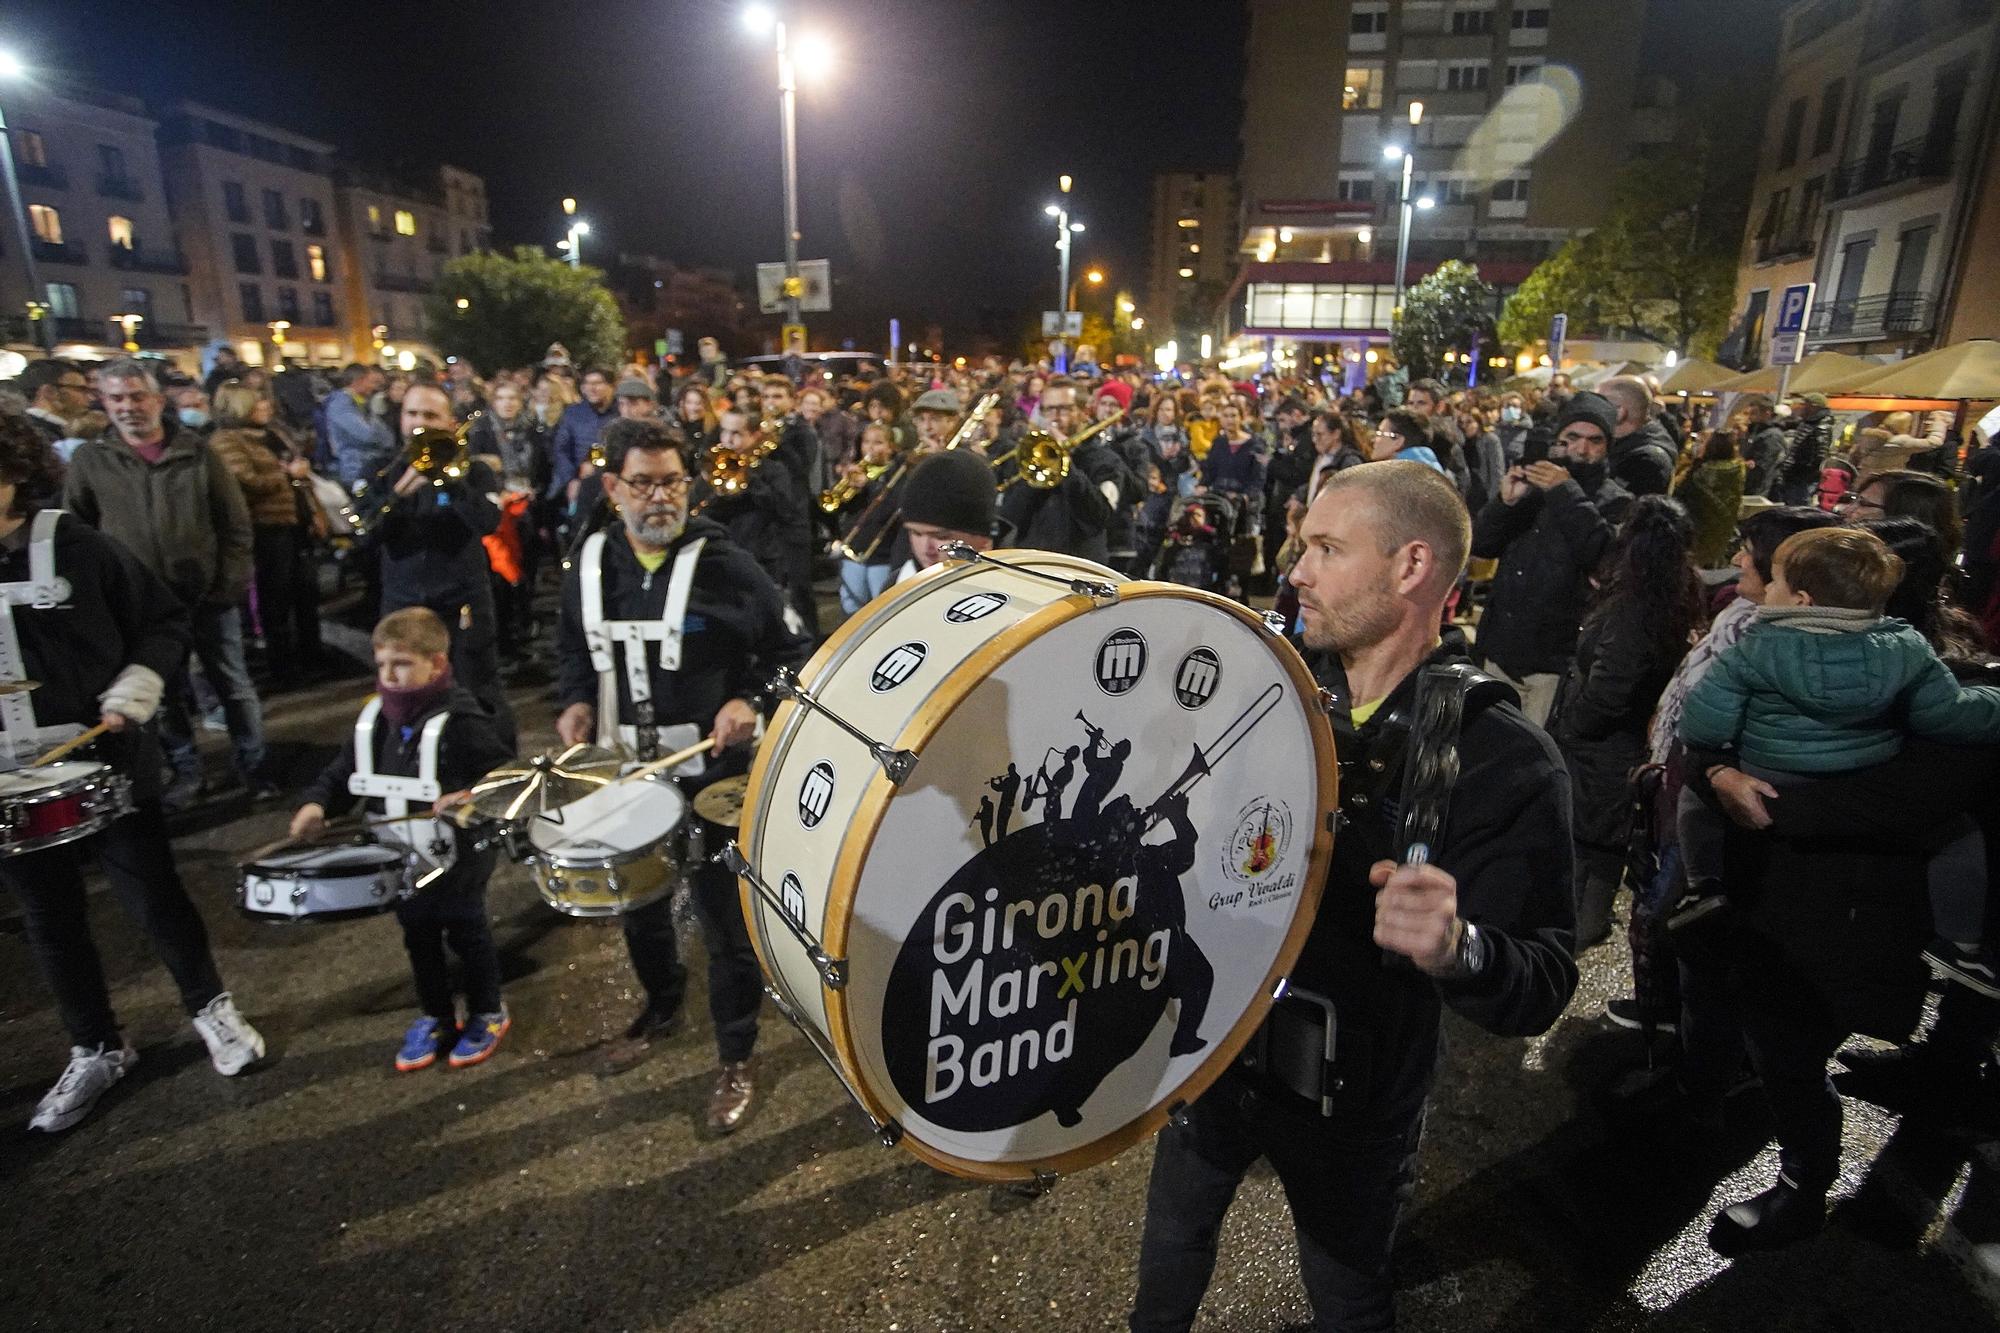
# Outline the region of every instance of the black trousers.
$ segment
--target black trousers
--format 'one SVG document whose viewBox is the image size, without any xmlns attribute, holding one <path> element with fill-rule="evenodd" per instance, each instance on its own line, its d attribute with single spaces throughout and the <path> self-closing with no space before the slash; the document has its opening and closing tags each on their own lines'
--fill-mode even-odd
<svg viewBox="0 0 2000 1333">
<path fill-rule="evenodd" d="M 500 966 L 486 901 L 486 885 L 497 859 L 497 849 L 462 856 L 442 882 L 398 902 L 396 910 L 412 969 L 420 1006 L 426 1015 L 451 1023 L 456 1019 L 455 1000 L 446 954 L 447 945 L 460 962 L 468 1015 L 501 1012 Z"/>
<path fill-rule="evenodd" d="M 318 575 L 310 560 L 306 531 L 298 524 L 277 525 L 259 524 L 253 527 L 253 550 L 259 618 L 265 640 L 266 658 L 274 674 L 283 679 L 318 659 L 320 648 Z"/>
<path fill-rule="evenodd" d="M 762 991 L 761 973 L 740 907 L 736 881 L 726 868 L 703 861 L 691 874 L 690 893 L 705 940 L 708 957 L 709 1008 L 716 1032 L 718 1058 L 725 1064 L 748 1060 L 754 1049 Z M 676 1014 L 684 1001 L 686 982 L 669 896 L 620 918 L 635 974 L 647 996 L 647 1008 L 658 1016 Z M 735 832 L 701 821 L 708 848 L 718 848 Z"/>
<path fill-rule="evenodd" d="M 164 818 L 156 800 L 148 800 L 92 839 L 0 861 L 0 878 L 20 899 L 31 948 L 74 1046 L 118 1046 L 123 1039 L 110 1002 L 101 959 L 90 931 L 82 871 L 84 847 L 95 852 L 119 905 L 141 926 L 177 985 L 185 1011 L 194 1016 L 224 990 L 210 947 L 204 923 L 178 875 Z"/>
<path fill-rule="evenodd" d="M 1213 1272 L 1222 1222 L 1241 1180 L 1259 1157 L 1269 1160 L 1283 1185 L 1294 1218 L 1301 1268 L 1319 1333 L 1393 1329 L 1394 1323 L 1390 1258 L 1396 1227 L 1414 1192 L 1422 1115 L 1381 1136 L 1354 1136 L 1300 1097 L 1261 1090 L 1232 1069 L 1160 1134 L 1149 1184 L 1136 1299 L 1128 1326 L 1136 1333 L 1189 1330 Z"/>
</svg>

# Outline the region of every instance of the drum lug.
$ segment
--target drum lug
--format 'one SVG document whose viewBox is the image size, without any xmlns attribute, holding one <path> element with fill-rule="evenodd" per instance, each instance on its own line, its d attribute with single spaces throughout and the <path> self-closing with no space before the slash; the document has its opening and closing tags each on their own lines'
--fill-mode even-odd
<svg viewBox="0 0 2000 1333">
<path fill-rule="evenodd" d="M 1317 692 L 1318 698 L 1318 706 L 1322 712 L 1329 715 L 1333 714 L 1338 705 L 1338 699 L 1332 692 L 1324 688 L 1320 688 Z"/>
<path fill-rule="evenodd" d="M 731 841 L 712 858 L 713 862 L 723 865 L 733 874 L 747 882 L 806 951 L 808 957 L 828 990 L 842 990 L 846 983 L 845 960 L 832 958 L 817 939 L 789 914 L 779 896 L 773 891 L 742 854 L 736 842 Z"/>
<path fill-rule="evenodd" d="M 767 687 L 771 694 L 822 715 L 867 748 L 893 784 L 900 786 L 912 774 L 918 758 L 915 752 L 899 749 L 870 737 L 824 705 L 802 685 L 796 675 L 787 668 L 780 668 Z"/>
<path fill-rule="evenodd" d="M 1283 616 L 1275 611 L 1266 611 L 1260 614 L 1260 619 L 1265 629 L 1274 636 L 1282 638 L 1286 636 L 1289 626 Z"/>
<path fill-rule="evenodd" d="M 877 1120 L 847 1079 L 836 1056 L 829 1048 L 820 1033 L 804 1021 L 784 995 L 773 986 L 766 985 L 765 992 L 781 1015 L 797 1029 L 832 1072 L 840 1085 L 867 1122 L 882 1147 L 893 1148 L 899 1144 L 905 1133 L 898 1122 Z"/>
<path fill-rule="evenodd" d="M 1117 586 L 1101 580 L 1065 577 L 1034 569 L 1009 561 L 997 559 L 962 542 L 949 542 L 940 547 L 942 555 L 949 560 L 993 565 L 1017 574 L 1065 586 L 1074 594 L 1087 597 L 1099 607 L 1114 604 L 1121 598 Z"/>
</svg>

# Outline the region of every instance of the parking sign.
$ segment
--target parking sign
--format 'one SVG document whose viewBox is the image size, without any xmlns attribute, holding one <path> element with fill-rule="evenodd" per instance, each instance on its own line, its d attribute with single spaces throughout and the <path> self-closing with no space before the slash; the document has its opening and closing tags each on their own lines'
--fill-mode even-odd
<svg viewBox="0 0 2000 1333">
<path fill-rule="evenodd" d="M 1808 282 L 1785 287 L 1779 297 L 1769 360 L 1772 365 L 1796 364 L 1803 359 L 1806 329 L 1817 284 Z"/>
</svg>

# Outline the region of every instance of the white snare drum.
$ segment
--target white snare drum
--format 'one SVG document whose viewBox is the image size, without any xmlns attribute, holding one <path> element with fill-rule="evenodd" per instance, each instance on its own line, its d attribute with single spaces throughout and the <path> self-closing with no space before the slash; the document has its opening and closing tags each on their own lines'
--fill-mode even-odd
<svg viewBox="0 0 2000 1333">
<path fill-rule="evenodd" d="M 801 701 L 782 705 L 757 756 L 732 864 L 742 878 L 742 904 L 773 991 L 884 1135 L 939 1168 L 979 1179 L 1017 1179 L 1083 1168 L 1144 1138 L 1221 1073 L 1252 1035 L 1305 940 L 1330 854 L 1336 779 L 1332 738 L 1307 666 L 1255 613 L 1219 597 L 1175 585 L 1128 582 L 1088 561 L 1021 550 L 981 563 L 948 563 L 891 589 L 844 625 L 800 674 Z M 1099 581 L 1093 597 L 1070 589 L 1072 579 Z"/>
<path fill-rule="evenodd" d="M 542 896 L 555 909 L 571 916 L 602 917 L 619 915 L 647 905 L 673 892 L 681 871 L 673 840 L 686 816 L 686 800 L 670 779 L 614 782 L 530 822 L 528 858 Z"/>
<path fill-rule="evenodd" d="M 0 772 L 0 857 L 10 857 L 72 842 L 98 832 L 132 810 L 129 779 L 98 762 L 70 761 Z"/>
<path fill-rule="evenodd" d="M 276 921 L 329 921 L 387 912 L 411 892 L 413 854 L 401 844 L 380 843 L 364 834 L 354 841 L 284 850 L 242 866 L 239 878 L 238 905 L 245 914 Z"/>
</svg>

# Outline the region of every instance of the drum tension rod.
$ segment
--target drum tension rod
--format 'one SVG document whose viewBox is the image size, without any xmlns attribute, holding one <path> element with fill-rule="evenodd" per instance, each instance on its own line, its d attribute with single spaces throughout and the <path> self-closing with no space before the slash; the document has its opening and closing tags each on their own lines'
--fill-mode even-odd
<svg viewBox="0 0 2000 1333">
<path fill-rule="evenodd" d="M 1100 605 L 1114 604 L 1120 599 L 1117 586 L 1104 581 L 1081 578 L 1068 578 L 1007 561 L 997 559 L 962 542 L 948 542 L 940 549 L 946 559 L 990 564 L 1024 576 L 1040 579 L 1067 587 L 1072 593 L 1086 597 Z"/>
<path fill-rule="evenodd" d="M 726 867 L 731 873 L 748 882 L 805 950 L 827 989 L 838 990 L 844 988 L 846 981 L 844 960 L 832 958 L 823 947 L 786 909 L 780 897 L 776 895 L 743 855 L 736 842 L 730 841 L 711 859 Z"/>
<path fill-rule="evenodd" d="M 1262 622 L 1267 631 L 1277 637 L 1286 637 L 1289 627 L 1284 617 L 1275 611 L 1266 611 L 1260 614 Z"/>
<path fill-rule="evenodd" d="M 766 985 L 765 992 L 781 1015 L 803 1035 L 815 1052 L 829 1068 L 875 1134 L 881 1147 L 892 1148 L 899 1144 L 904 1134 L 902 1127 L 894 1121 L 878 1121 L 848 1081 L 835 1054 L 818 1031 L 805 1021 L 783 994 L 774 986 Z"/>
<path fill-rule="evenodd" d="M 772 693 L 821 714 L 867 748 L 893 784 L 900 786 L 914 770 L 918 757 L 914 751 L 896 749 L 886 743 L 874 740 L 821 703 L 799 681 L 796 675 L 788 668 L 779 668 L 768 688 Z"/>
</svg>

